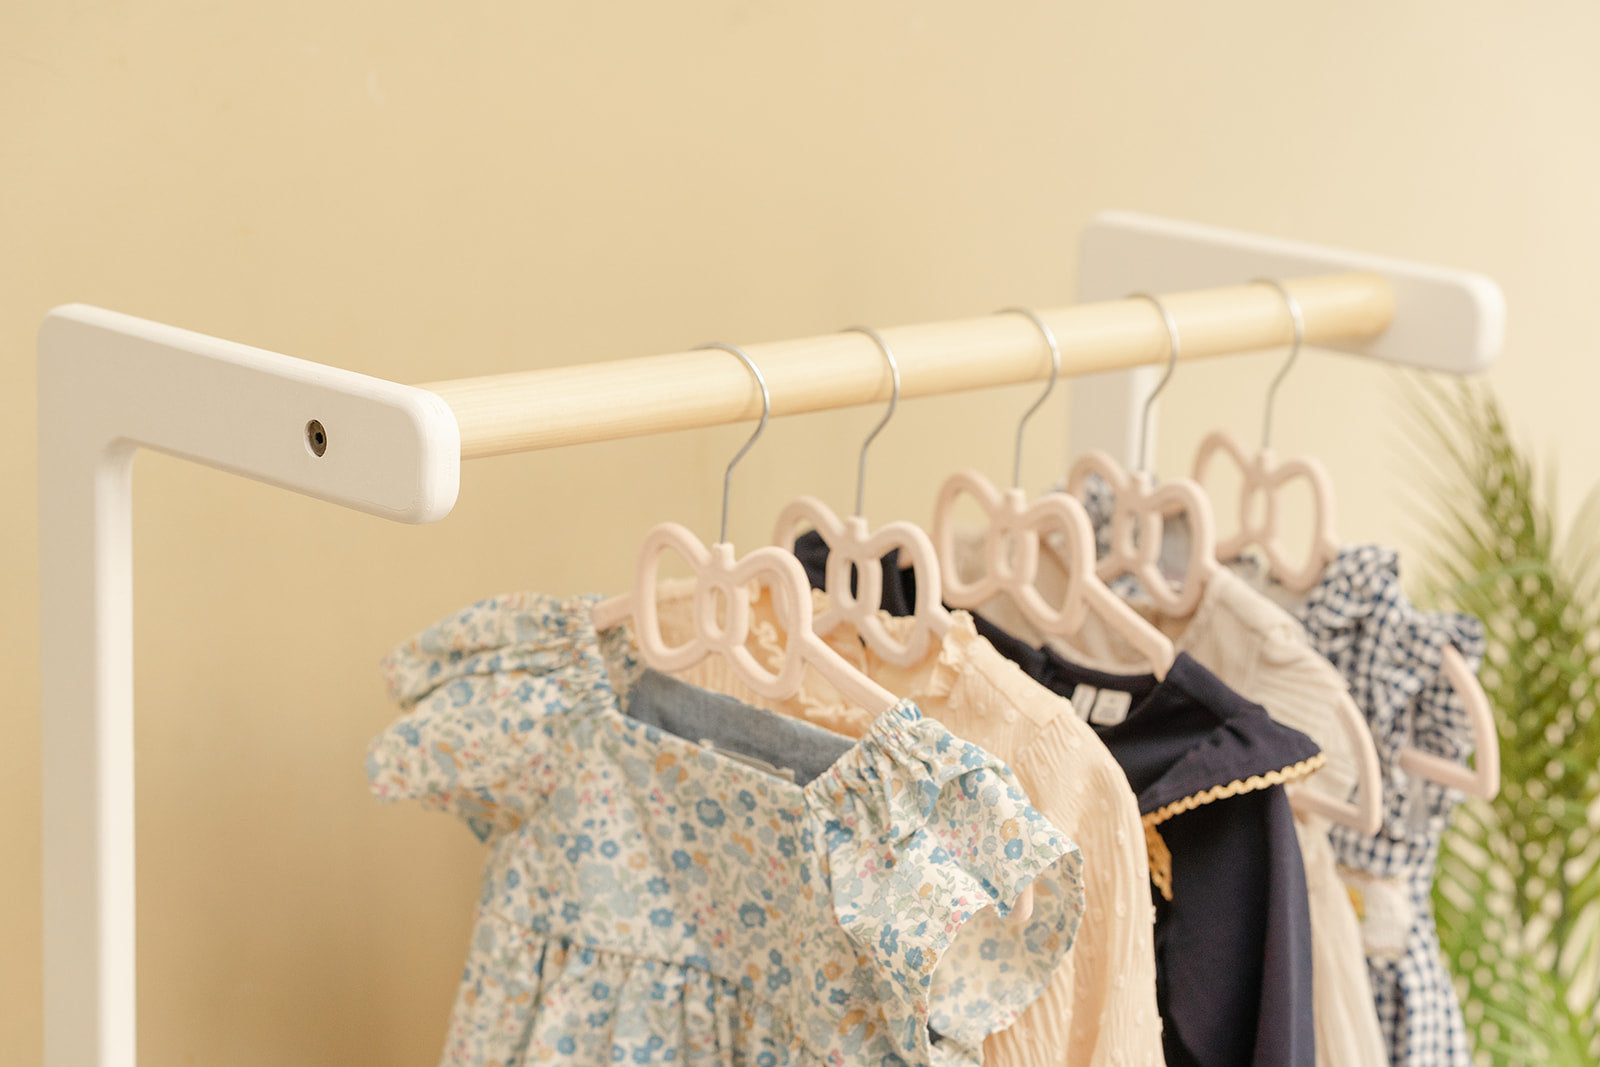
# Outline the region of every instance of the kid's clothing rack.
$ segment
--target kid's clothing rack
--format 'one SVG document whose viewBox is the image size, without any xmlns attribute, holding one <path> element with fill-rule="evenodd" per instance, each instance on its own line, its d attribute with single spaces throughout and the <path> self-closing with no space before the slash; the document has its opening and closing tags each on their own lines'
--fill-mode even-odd
<svg viewBox="0 0 1600 1067">
<path fill-rule="evenodd" d="M 699 351 L 426 384 L 403 385 L 84 305 L 66 305 L 48 313 L 38 336 L 39 503 L 42 677 L 45 1063 L 50 1067 L 131 1067 L 135 1062 L 135 865 L 133 748 L 132 461 L 145 447 L 395 521 L 426 524 L 446 517 L 457 498 L 461 460 L 751 420 L 760 416 L 761 398 L 746 369 L 720 351 Z M 1459 375 L 1483 369 L 1499 354 L 1503 336 L 1504 303 L 1497 285 L 1481 275 L 1114 211 L 1095 217 L 1083 235 L 1077 305 L 1038 312 L 1061 343 L 1063 375 L 1086 376 L 1072 391 L 1072 453 L 1096 446 L 1131 460 L 1150 366 L 1166 362 L 1168 337 L 1160 315 L 1146 300 L 1120 299 L 1133 290 L 1157 291 L 1178 325 L 1185 360 L 1287 345 L 1294 329 L 1280 293 L 1253 279 L 1278 278 L 1302 305 L 1306 344 Z M 881 330 L 899 359 L 904 399 L 1044 379 L 1051 363 L 1038 329 L 1019 316 L 994 316 Z M 861 333 L 745 346 L 769 382 L 774 416 L 886 402 L 892 387 L 878 347 Z"/>
</svg>

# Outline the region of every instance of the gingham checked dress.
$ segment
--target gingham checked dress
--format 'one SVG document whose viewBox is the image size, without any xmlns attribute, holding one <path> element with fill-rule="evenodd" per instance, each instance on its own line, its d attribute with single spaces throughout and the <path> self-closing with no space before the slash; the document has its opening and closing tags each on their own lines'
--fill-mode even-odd
<svg viewBox="0 0 1600 1067">
<path fill-rule="evenodd" d="M 1480 621 L 1464 614 L 1420 611 L 1401 591 L 1397 553 L 1375 545 L 1347 546 L 1326 569 L 1319 584 L 1299 603 L 1286 605 L 1302 621 L 1313 646 L 1342 672 L 1369 723 L 1383 772 L 1386 812 L 1378 833 L 1368 836 L 1336 825 L 1329 835 L 1341 865 L 1361 873 L 1348 880 L 1369 897 L 1377 880 L 1410 906 L 1410 930 L 1389 949 L 1368 942 L 1368 963 L 1376 1007 L 1395 1064 L 1407 1067 L 1469 1067 L 1473 1057 L 1455 990 L 1442 957 L 1429 898 L 1440 841 L 1459 793 L 1405 772 L 1397 760 L 1407 745 L 1461 763 L 1472 753 L 1471 734 L 1465 707 L 1441 672 L 1441 655 L 1452 644 L 1475 671 L 1485 651 Z"/>
</svg>

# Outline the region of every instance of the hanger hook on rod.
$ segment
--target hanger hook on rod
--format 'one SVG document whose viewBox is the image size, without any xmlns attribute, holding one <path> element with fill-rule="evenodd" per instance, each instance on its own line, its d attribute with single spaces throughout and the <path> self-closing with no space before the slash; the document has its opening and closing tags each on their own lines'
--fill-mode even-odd
<svg viewBox="0 0 1600 1067">
<path fill-rule="evenodd" d="M 1146 292 L 1129 293 L 1129 299 L 1143 299 L 1153 304 L 1160 313 L 1169 337 L 1169 355 L 1165 372 L 1144 403 L 1141 419 L 1137 469 L 1146 473 L 1150 473 L 1147 461 L 1149 425 L 1154 402 L 1172 378 L 1180 353 L 1180 340 L 1177 325 L 1174 318 L 1158 297 Z"/>
<path fill-rule="evenodd" d="M 1061 362 L 1061 352 L 1059 344 L 1053 332 L 1043 320 L 1031 309 L 1020 307 L 1011 307 L 1000 310 L 997 314 L 1019 314 L 1028 318 L 1043 335 L 1051 354 L 1051 372 L 1046 388 L 1037 399 L 1023 414 L 1019 420 L 1014 451 L 1013 477 L 1012 484 L 1014 488 L 1020 488 L 1023 439 L 1025 426 L 1030 417 L 1041 407 L 1053 390 L 1059 377 Z"/>
<path fill-rule="evenodd" d="M 1281 295 L 1293 321 L 1294 335 L 1292 347 L 1288 357 L 1269 385 L 1265 405 L 1262 436 L 1262 451 L 1270 447 L 1270 441 L 1276 393 L 1298 357 L 1303 344 L 1305 332 L 1303 312 L 1297 299 L 1291 295 L 1282 283 L 1273 278 L 1257 278 L 1254 283 L 1273 286 Z"/>
<path fill-rule="evenodd" d="M 898 362 L 886 341 L 876 330 L 865 326 L 853 326 L 844 331 L 862 333 L 872 339 L 884 355 L 890 369 L 892 384 L 892 395 L 887 409 L 880 420 L 862 443 L 858 463 L 858 475 L 854 506 L 854 516 L 860 518 L 863 512 L 865 471 L 868 450 L 873 441 L 886 426 L 896 411 L 901 391 L 901 376 Z"/>
<path fill-rule="evenodd" d="M 763 406 L 762 414 L 755 430 L 729 462 L 724 474 L 721 516 L 718 543 L 726 543 L 732 473 L 735 467 L 765 430 L 770 415 L 771 403 L 770 393 L 764 376 L 750 357 L 739 347 L 723 342 L 713 342 L 696 346 L 696 350 L 717 349 L 726 351 L 738 357 L 752 373 L 759 387 L 762 396 Z"/>
</svg>

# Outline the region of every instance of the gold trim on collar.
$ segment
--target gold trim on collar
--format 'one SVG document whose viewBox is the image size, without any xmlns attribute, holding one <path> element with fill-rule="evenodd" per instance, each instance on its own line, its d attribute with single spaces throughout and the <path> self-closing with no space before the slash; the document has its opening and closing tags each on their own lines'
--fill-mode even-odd
<svg viewBox="0 0 1600 1067">
<path fill-rule="evenodd" d="M 1314 756 L 1285 768 L 1219 785 L 1172 802 L 1142 817 L 1145 833 L 1151 878 L 1166 900 L 1172 900 L 1171 853 L 1156 827 L 1178 815 L 1219 800 L 1301 780 L 1325 766 L 1328 757 L 1320 752 Z"/>
</svg>

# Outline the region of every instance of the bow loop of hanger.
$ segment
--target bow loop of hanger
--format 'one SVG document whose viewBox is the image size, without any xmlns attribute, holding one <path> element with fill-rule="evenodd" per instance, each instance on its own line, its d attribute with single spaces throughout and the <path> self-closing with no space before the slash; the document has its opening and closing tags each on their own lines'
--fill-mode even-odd
<svg viewBox="0 0 1600 1067">
<path fill-rule="evenodd" d="M 641 656 L 649 666 L 668 673 L 687 669 L 713 653 L 720 653 L 742 682 L 764 698 L 779 700 L 795 696 L 802 686 L 805 667 L 811 667 L 847 699 L 877 714 L 897 704 L 898 699 L 863 674 L 814 634 L 810 588 L 804 570 L 793 554 L 772 546 L 760 547 L 738 560 L 726 538 L 733 470 L 765 430 L 771 411 L 771 394 L 759 367 L 738 347 L 720 341 L 698 347 L 722 349 L 737 357 L 753 375 L 764 403 L 760 422 L 725 469 L 718 542 L 708 548 L 680 523 L 661 523 L 648 532 L 637 560 L 632 591 L 596 604 L 591 618 L 598 629 L 606 629 L 631 618 Z M 661 560 L 669 548 L 688 561 L 694 577 L 694 635 L 683 645 L 669 648 L 661 633 L 656 590 Z M 782 669 L 775 673 L 762 668 L 746 646 L 750 636 L 749 586 L 755 581 L 772 591 L 777 623 L 787 637 Z"/>
<path fill-rule="evenodd" d="M 1026 423 L 1053 391 L 1060 372 L 1061 350 L 1054 333 L 1037 314 L 1026 308 L 1008 308 L 1000 314 L 1019 314 L 1029 319 L 1044 338 L 1052 363 L 1046 389 L 1020 417 L 1013 459 L 1013 486 L 1003 492 L 976 470 L 960 470 L 944 482 L 935 504 L 932 535 L 943 575 L 947 603 L 954 607 L 976 609 L 994 596 L 1006 595 L 1040 633 L 1065 640 L 1075 636 L 1091 613 L 1146 657 L 1157 677 L 1163 677 L 1176 656 L 1171 641 L 1113 593 L 1095 573 L 1093 526 L 1081 502 L 1063 493 L 1049 493 L 1031 502 L 1021 487 L 1021 457 Z M 959 573 L 955 513 L 962 496 L 973 499 L 986 516 L 982 547 L 983 574 L 971 580 Z M 1052 604 L 1040 591 L 1036 583 L 1041 543 L 1049 537 L 1063 557 L 1066 584 L 1062 595 Z"/>
<path fill-rule="evenodd" d="M 809 525 L 829 547 L 824 586 L 828 607 L 814 618 L 814 630 L 821 637 L 848 623 L 877 657 L 897 667 L 909 667 L 923 660 L 934 641 L 941 640 L 949 630 L 952 618 L 943 605 L 939 566 L 932 542 L 922 529 L 906 521 L 890 522 L 873 532 L 863 514 L 868 449 L 890 421 L 898 405 L 902 381 L 898 362 L 883 336 L 869 327 L 859 326 L 846 331 L 864 334 L 880 349 L 890 373 L 892 389 L 889 406 L 863 442 L 859 452 L 854 513 L 842 520 L 819 499 L 805 494 L 792 501 L 779 513 L 773 536 L 774 544 L 786 549 L 793 546 L 798 533 Z M 900 565 L 908 565 L 914 575 L 915 597 L 909 632 L 896 637 L 880 611 L 883 585 L 883 559 L 892 552 Z"/>
<path fill-rule="evenodd" d="M 1202 483 L 1216 458 L 1226 457 L 1237 470 L 1239 478 L 1237 532 L 1215 544 L 1218 560 L 1238 559 L 1253 547 L 1261 551 L 1269 576 L 1291 592 L 1304 595 L 1318 583 L 1327 565 L 1337 558 L 1341 545 L 1336 529 L 1336 503 L 1332 481 L 1321 461 L 1307 454 L 1281 462 L 1272 449 L 1271 442 L 1276 399 L 1281 386 L 1300 355 L 1305 336 L 1304 317 L 1299 303 L 1281 282 L 1272 279 L 1259 279 L 1255 282 L 1277 289 L 1291 318 L 1294 332 L 1290 353 L 1269 384 L 1264 404 L 1261 447 L 1253 456 L 1227 431 L 1215 430 L 1201 441 L 1192 466 L 1192 478 Z M 1304 561 L 1297 565 L 1283 541 L 1280 525 L 1283 491 L 1298 482 L 1309 491 L 1311 514 L 1311 539 Z"/>
<path fill-rule="evenodd" d="M 1104 481 L 1114 500 L 1110 524 L 1110 549 L 1098 562 L 1098 575 L 1107 582 L 1126 575 L 1134 576 L 1158 611 L 1180 619 L 1192 615 L 1199 604 L 1210 577 L 1216 573 L 1214 519 L 1208 498 L 1193 479 L 1177 478 L 1157 485 L 1149 464 L 1148 449 L 1150 421 L 1156 399 L 1172 378 L 1182 347 L 1176 320 L 1157 296 L 1138 292 L 1129 298 L 1146 300 L 1156 308 L 1168 335 L 1168 357 L 1165 372 L 1145 401 L 1141 417 L 1137 467 L 1130 472 L 1105 451 L 1091 451 L 1074 464 L 1067 479 L 1067 492 L 1080 499 L 1086 496 L 1091 475 Z M 1176 584 L 1165 575 L 1160 565 L 1165 528 L 1168 521 L 1181 514 L 1188 526 L 1189 550 L 1184 573 Z"/>
</svg>

